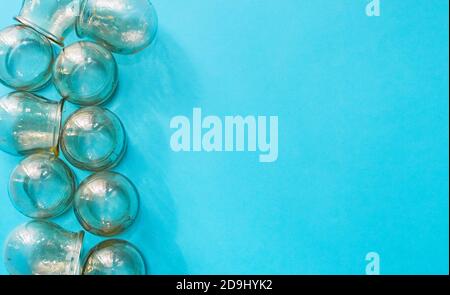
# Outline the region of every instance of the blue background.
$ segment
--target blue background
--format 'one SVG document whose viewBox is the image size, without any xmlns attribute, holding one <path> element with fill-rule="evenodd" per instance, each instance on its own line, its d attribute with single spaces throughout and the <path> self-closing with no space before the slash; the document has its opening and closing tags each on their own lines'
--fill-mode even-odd
<svg viewBox="0 0 450 295">
<path fill-rule="evenodd" d="M 141 210 L 138 220 L 122 237 L 135 243 L 144 253 L 152 274 L 269 274 L 364 274 L 366 252 L 377 251 L 381 258 L 381 274 L 445 274 L 449 270 L 448 94 L 448 0 L 381 0 L 381 17 L 367 17 L 364 9 L 369 0 L 289 0 L 271 1 L 249 0 L 153 0 L 161 22 L 158 40 L 152 48 L 133 56 L 116 56 L 120 69 L 120 85 L 116 97 L 106 105 L 120 116 L 128 132 L 129 148 L 126 157 L 116 169 L 132 179 L 141 193 Z M 257 153 L 175 153 L 170 150 L 170 119 L 176 115 L 191 116 L 193 107 L 201 107 L 204 115 L 279 115 L 279 160 L 273 163 L 258 163 Z M 0 152 L 0 243 L 16 225 L 28 220 L 13 209 L 6 192 L 9 174 L 20 159 Z M 0 27 L 14 24 L 12 18 L 19 10 L 21 0 L 1 2 Z M 71 230 L 81 230 L 71 210 L 54 221 Z M 102 239 L 87 233 L 85 251 Z M 51 99 L 59 99 L 54 89 L 50 87 L 40 92 Z M 77 170 L 78 180 L 82 180 L 88 173 Z M 0 85 L 0 96 L 11 91 Z M 0 273 L 5 273 L 4 265 L 0 263 Z M 69 40 L 76 40 L 72 31 Z"/>
</svg>

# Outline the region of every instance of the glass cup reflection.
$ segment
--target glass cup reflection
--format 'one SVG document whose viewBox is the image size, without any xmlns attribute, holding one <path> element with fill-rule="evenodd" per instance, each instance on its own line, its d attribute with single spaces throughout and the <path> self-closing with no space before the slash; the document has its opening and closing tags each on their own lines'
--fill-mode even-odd
<svg viewBox="0 0 450 295">
<path fill-rule="evenodd" d="M 73 275 L 80 274 L 80 256 L 82 248 L 82 243 L 84 235 L 83 230 L 77 233 L 68 231 L 53 223 L 41 220 L 32 220 L 15 228 L 9 235 L 4 246 L 4 262 L 7 270 L 10 274 L 17 275 Z"/>
<path fill-rule="evenodd" d="M 139 208 L 139 196 L 137 190 L 128 178 L 118 173 L 112 172 L 99 172 L 90 176 L 81 183 L 74 196 L 74 211 L 77 218 L 83 227 L 88 231 L 94 234 L 104 236 L 111 236 L 120 233 L 129 227 L 135 221 Z"/>
<path fill-rule="evenodd" d="M 52 73 L 52 66 L 54 59 L 54 55 L 52 45 L 47 39 L 30 28 L 22 25 L 12 25 L 0 31 L 0 82 L 9 87 L 19 90 L 36 90 L 47 84 L 51 77 Z"/>
<path fill-rule="evenodd" d="M 67 165 L 60 159 L 49 153 L 38 153 L 29 156 L 21 161 L 15 168 L 10 176 L 9 187 L 9 194 L 11 201 L 16 209 L 23 214 L 32 218 L 48 218 L 57 216 L 63 213 L 70 207 L 75 189 L 75 181 L 73 173 Z"/>
<path fill-rule="evenodd" d="M 146 275 L 146 267 L 144 259 L 140 251 L 133 245 L 127 241 L 116 239 L 112 239 L 101 242 L 89 251 L 87 258 L 84 264 L 82 274 L 85 275 Z"/>
</svg>

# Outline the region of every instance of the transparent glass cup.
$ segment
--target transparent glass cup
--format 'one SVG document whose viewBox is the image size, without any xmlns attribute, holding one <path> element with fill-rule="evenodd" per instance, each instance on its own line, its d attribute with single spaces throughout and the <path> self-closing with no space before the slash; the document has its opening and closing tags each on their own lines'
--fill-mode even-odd
<svg viewBox="0 0 450 295">
<path fill-rule="evenodd" d="M 157 32 L 158 22 L 156 11 L 150 1 L 146 0 L 81 0 L 80 15 L 76 24 L 76 31 L 79 37 L 87 37 L 92 39 L 107 48 L 113 52 L 121 54 L 132 54 L 144 49 L 152 43 L 155 38 Z"/>
<path fill-rule="evenodd" d="M 13 155 L 25 155 L 41 151 L 48 151 L 57 152 L 58 141 L 61 121 L 61 117 L 63 102 L 55 102 L 31 93 L 25 92 L 14 92 L 0 98 L 0 150 Z"/>
<path fill-rule="evenodd" d="M 62 129 L 60 143 L 62 152 L 68 161 L 73 165 L 81 169 L 93 171 L 99 171 L 113 167 L 119 163 L 125 153 L 126 147 L 126 135 L 125 130 L 119 118 L 113 113 L 107 109 L 95 106 L 91 106 L 82 108 L 70 115 L 66 121 Z"/>
<path fill-rule="evenodd" d="M 10 274 L 17 275 L 75 275 L 80 274 L 81 269 L 80 264 L 80 256 L 82 248 L 82 243 L 84 235 L 83 230 L 77 233 L 68 231 L 53 223 L 41 220 L 32 220 L 15 228 L 9 235 L 4 246 L 4 262 L 7 270 Z"/>
<path fill-rule="evenodd" d="M 122 232 L 130 226 L 136 218 L 139 208 L 139 195 L 137 190 L 130 180 L 124 176 L 118 173 L 105 171 L 93 174 L 87 178 L 81 183 L 74 196 L 74 211 L 77 218 L 84 229 L 94 234 L 104 236 L 111 236 Z"/>
<path fill-rule="evenodd" d="M 36 90 L 46 85 L 50 79 L 52 74 L 52 66 L 54 59 L 54 54 L 52 45 L 47 39 L 30 28 L 22 25 L 12 25 L 0 31 L 0 82 L 6 86 L 20 90 Z"/>
<path fill-rule="evenodd" d="M 16 209 L 23 214 L 31 218 L 48 218 L 58 216 L 67 210 L 71 205 L 76 187 L 74 175 L 68 166 L 60 159 L 49 153 L 38 153 L 29 156 L 21 161 L 15 168 L 10 176 L 9 187 L 9 193 L 10 199 Z"/>
<path fill-rule="evenodd" d="M 53 81 L 56 88 L 62 97 L 75 104 L 86 106 L 101 104 L 111 97 L 115 90 L 117 85 L 118 78 L 116 61 L 111 53 L 106 49 L 92 42 L 80 41 L 62 49 L 62 50 L 57 58 L 53 68 Z"/>
<path fill-rule="evenodd" d="M 32 28 L 60 46 L 64 46 L 64 37 L 69 28 L 73 26 L 79 14 L 80 0 L 24 0 L 18 16 L 15 17 L 16 20 L 23 24 Z"/>
<path fill-rule="evenodd" d="M 145 261 L 140 251 L 132 244 L 124 240 L 114 239 L 109 239 L 98 244 L 90 250 L 84 264 L 82 274 L 85 275 L 146 275 L 146 268 Z"/>
</svg>

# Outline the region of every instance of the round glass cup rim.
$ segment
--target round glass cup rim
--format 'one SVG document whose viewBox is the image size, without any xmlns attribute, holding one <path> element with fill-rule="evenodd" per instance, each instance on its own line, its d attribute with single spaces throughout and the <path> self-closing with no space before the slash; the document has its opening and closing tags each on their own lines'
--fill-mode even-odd
<svg viewBox="0 0 450 295">
<path fill-rule="evenodd" d="M 131 219 L 126 220 L 125 222 L 130 221 L 128 225 L 124 226 L 121 224 L 117 226 L 113 227 L 108 231 L 100 230 L 89 225 L 79 213 L 75 204 L 76 192 L 74 198 L 74 203 L 73 207 L 74 213 L 77 219 L 85 230 L 89 232 L 98 236 L 110 237 L 116 235 L 125 231 L 130 227 L 131 227 L 137 218 L 139 214 L 140 210 L 140 197 L 139 192 L 133 182 L 126 176 L 120 173 L 114 171 L 106 170 L 102 171 L 96 172 L 90 175 L 79 184 L 78 189 L 82 186 L 87 183 L 94 178 L 100 176 L 105 175 L 109 175 L 118 176 L 124 178 L 131 186 L 137 197 L 137 203 L 136 212 L 135 216 Z"/>
<path fill-rule="evenodd" d="M 32 22 L 20 16 L 16 16 L 15 15 L 14 20 L 18 21 L 19 23 L 27 27 L 32 29 L 45 37 L 49 40 L 61 47 L 64 47 L 64 37 L 58 37 L 39 26 Z"/>
<path fill-rule="evenodd" d="M 74 166 L 80 169 L 89 171 L 100 172 L 107 169 L 111 169 L 118 165 L 122 159 L 126 152 L 127 148 L 127 134 L 123 124 L 118 116 L 111 111 L 105 108 L 98 106 L 87 106 L 77 110 L 68 117 L 65 123 L 60 132 L 61 140 L 59 140 L 59 144 L 67 160 Z M 104 156 L 100 159 L 95 161 L 91 161 L 87 164 L 76 159 L 69 153 L 64 141 L 62 138 L 62 134 L 65 129 L 66 124 L 69 122 L 72 117 L 78 114 L 82 111 L 85 111 L 86 108 L 98 108 L 111 114 L 116 118 L 119 123 L 121 131 L 123 135 L 122 147 L 120 153 L 117 157 L 113 162 L 109 163 L 109 158 L 115 151 L 114 149 L 108 152 L 108 154 Z M 91 165 L 95 163 L 95 166 Z"/>
<path fill-rule="evenodd" d="M 48 79 L 45 82 L 34 87 L 14 87 L 10 85 L 1 79 L 0 78 L 0 83 L 6 87 L 11 89 L 15 90 L 15 92 L 19 91 L 26 92 L 33 92 L 41 90 L 47 86 L 50 82 L 52 80 L 51 76 L 53 75 L 49 75 Z M 53 59 L 52 62 L 53 64 Z"/>
<path fill-rule="evenodd" d="M 93 47 L 98 47 L 102 50 L 104 50 L 109 53 L 113 61 L 114 67 L 114 74 L 111 78 L 112 82 L 112 87 L 105 96 L 105 98 L 97 102 L 93 103 L 83 103 L 78 100 L 73 100 L 69 95 L 64 95 L 56 85 L 58 84 L 56 81 L 56 77 L 53 73 L 51 79 L 54 84 L 57 91 L 61 96 L 64 99 L 72 103 L 83 107 L 98 106 L 104 103 L 113 97 L 118 87 L 119 81 L 118 67 L 117 62 L 114 56 L 110 50 L 102 45 L 90 40 L 79 40 L 61 49 L 60 54 L 54 60 L 52 72 L 54 72 L 57 65 L 59 59 L 62 55 L 66 53 L 67 48 L 73 45 L 86 43 L 95 46 Z M 91 97 L 97 97 L 99 92 L 100 93 L 105 89 L 103 88 L 98 91 L 95 95 L 91 95 Z"/>
<path fill-rule="evenodd" d="M 112 227 L 107 231 L 95 228 L 89 225 L 81 216 L 75 206 L 74 207 L 74 212 L 76 217 L 78 221 L 84 229 L 94 235 L 102 237 L 109 237 L 117 235 L 122 233 L 135 221 L 133 220 L 128 226 L 124 226 L 120 225 Z"/>
<path fill-rule="evenodd" d="M 19 21 L 19 24 L 15 24 L 5 27 L 5 29 L 7 28 L 20 27 L 25 29 L 30 30 L 35 33 L 46 42 L 48 42 L 49 47 L 51 51 L 51 58 L 49 64 L 49 70 L 47 75 L 48 77 L 42 82 L 37 84 L 37 85 L 25 87 L 17 87 L 9 85 L 7 82 L 0 78 L 0 83 L 5 86 L 9 88 L 14 89 L 14 92 L 20 92 L 18 91 L 29 92 L 34 92 L 42 89 L 46 87 L 52 79 L 52 66 L 54 63 L 56 59 L 55 58 L 55 54 L 53 46 L 52 47 L 51 42 L 49 39 L 33 28 L 27 25 L 26 25 Z"/>
<path fill-rule="evenodd" d="M 69 210 L 71 206 L 73 199 L 73 195 L 67 200 L 58 204 L 64 203 L 64 209 L 59 212 L 55 214 L 48 214 L 44 216 L 36 216 L 23 212 L 16 204 L 13 200 L 12 195 L 11 181 L 12 177 L 15 173 L 16 169 L 20 166 L 23 161 L 34 155 L 45 155 L 53 158 L 63 163 L 65 170 L 69 172 L 69 177 L 72 182 L 74 192 L 76 188 L 76 181 L 74 173 L 71 171 L 69 166 L 56 155 L 54 153 L 48 152 L 42 151 L 44 152 L 38 152 L 30 155 L 21 160 L 18 165 L 14 168 L 10 174 L 9 180 L 10 184 L 7 187 L 8 195 L 11 202 L 14 208 L 23 215 L 27 217 L 39 220 L 48 220 L 52 218 L 57 217 L 63 214 Z"/>
<path fill-rule="evenodd" d="M 92 255 L 99 250 L 101 250 L 110 246 L 112 246 L 117 243 L 118 244 L 126 245 L 131 247 L 134 251 L 139 254 L 140 257 L 144 267 L 144 274 L 148 273 L 147 272 L 147 263 L 142 253 L 135 245 L 128 241 L 123 239 L 117 238 L 112 238 L 100 242 L 93 246 L 88 252 L 83 262 L 83 265 L 81 274 L 85 274 L 85 271 L 87 262 Z"/>
</svg>

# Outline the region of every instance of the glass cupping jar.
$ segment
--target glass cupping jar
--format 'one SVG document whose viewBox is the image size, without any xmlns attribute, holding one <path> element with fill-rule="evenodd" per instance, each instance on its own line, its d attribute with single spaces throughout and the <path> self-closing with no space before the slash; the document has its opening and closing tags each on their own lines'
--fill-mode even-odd
<svg viewBox="0 0 450 295">
<path fill-rule="evenodd" d="M 31 93 L 25 92 L 14 92 L 0 98 L 0 150 L 13 155 L 25 155 L 40 151 L 56 151 L 58 143 L 63 102 L 55 102 Z"/>
<path fill-rule="evenodd" d="M 76 23 L 76 31 L 79 37 L 88 37 L 112 51 L 121 54 L 133 54 L 145 48 L 151 44 L 155 38 L 157 31 L 158 24 L 157 15 L 153 5 L 150 1 L 146 0 L 81 0 L 80 9 L 80 15 Z"/>
<path fill-rule="evenodd" d="M 24 90 L 29 91 L 36 90 L 44 86 L 50 80 L 52 72 L 52 66 L 54 59 L 54 52 L 51 44 L 46 38 L 30 28 L 22 25 L 12 25 L 0 31 L 0 82 L 9 87 L 19 90 Z"/>
<path fill-rule="evenodd" d="M 63 47 L 64 35 L 75 22 L 79 14 L 80 0 L 23 0 L 23 2 L 19 15 L 15 17 L 16 20 L 23 24 L 32 28 L 48 38 L 50 40 Z"/>
<path fill-rule="evenodd" d="M 31 218 L 48 218 L 57 216 L 63 213 L 70 207 L 75 189 L 75 180 L 74 175 L 68 166 L 60 159 L 49 153 L 38 153 L 29 156 L 22 160 L 15 168 L 10 176 L 9 187 L 9 194 L 11 201 L 16 209 L 23 214 Z"/>
<path fill-rule="evenodd" d="M 63 48 L 56 60 L 53 70 L 53 80 L 56 88 L 62 97 L 73 103 L 84 106 L 96 105 L 102 103 L 110 98 L 116 88 L 118 79 L 116 62 L 112 54 L 105 48 L 92 42 L 82 41 L 73 44 L 67 47 Z"/>
<path fill-rule="evenodd" d="M 101 242 L 91 249 L 88 254 L 82 270 L 82 275 L 146 275 L 146 266 L 145 261 L 140 251 L 132 244 L 124 240 L 116 239 L 112 239 Z"/>
<path fill-rule="evenodd" d="M 126 147 L 126 135 L 125 130 L 119 118 L 112 112 L 104 108 L 96 106 L 92 106 L 82 108 L 70 115 L 66 121 L 62 129 L 60 143 L 62 152 L 68 161 L 76 167 L 84 170 L 99 171 L 113 167 L 119 163 L 125 153 Z"/>
<path fill-rule="evenodd" d="M 84 229 L 94 234 L 104 236 L 111 236 L 120 233 L 129 227 L 135 220 L 139 209 L 139 196 L 137 190 L 130 180 L 121 174 L 115 172 L 103 171 L 92 175 L 87 178 L 81 183 L 74 196 L 74 213 Z"/>
<path fill-rule="evenodd" d="M 15 228 L 8 236 L 4 245 L 4 260 L 7 271 L 13 275 L 75 275 L 80 274 L 81 270 L 80 261 L 84 231 L 76 232 L 78 233 L 68 231 L 53 223 L 41 220 L 32 220 Z"/>
</svg>

